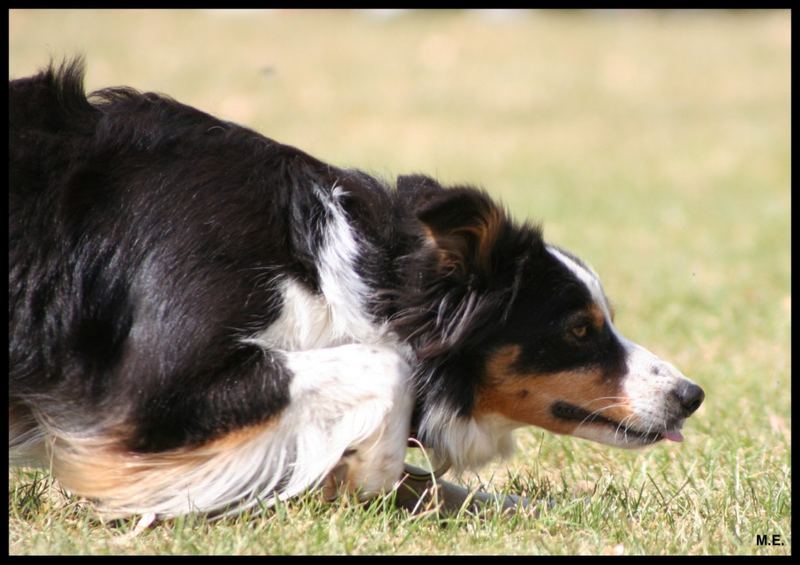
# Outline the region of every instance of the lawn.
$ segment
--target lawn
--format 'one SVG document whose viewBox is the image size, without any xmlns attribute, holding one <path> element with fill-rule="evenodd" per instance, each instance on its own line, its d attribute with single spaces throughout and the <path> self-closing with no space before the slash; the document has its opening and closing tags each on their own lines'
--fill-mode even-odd
<svg viewBox="0 0 800 565">
<path fill-rule="evenodd" d="M 616 325 L 628 337 L 674 363 L 706 390 L 706 402 L 685 427 L 686 441 L 630 452 L 530 429 L 517 431 L 518 453 L 460 481 L 541 499 L 538 515 L 464 514 L 444 519 L 428 514 L 413 517 L 383 501 L 364 507 L 346 500 L 328 505 L 312 494 L 265 512 L 212 522 L 196 515 L 160 523 L 133 537 L 125 536 L 136 521 L 109 523 L 98 520 L 85 502 L 64 492 L 42 470 L 9 471 L 9 541 L 11 554 L 421 554 L 791 554 L 790 249 L 790 17 L 788 12 L 596 13 L 532 12 L 514 16 L 457 11 L 403 13 L 390 18 L 356 12 L 56 11 L 10 11 L 10 76 L 19 78 L 64 55 L 86 54 L 88 89 L 121 84 L 159 91 L 339 165 L 358 167 L 388 179 L 405 172 L 427 172 L 443 181 L 479 184 L 504 201 L 515 217 L 543 223 L 545 238 L 575 252 L 598 270 L 617 312 Z M 756 535 L 780 535 L 785 545 L 758 547 Z"/>
</svg>

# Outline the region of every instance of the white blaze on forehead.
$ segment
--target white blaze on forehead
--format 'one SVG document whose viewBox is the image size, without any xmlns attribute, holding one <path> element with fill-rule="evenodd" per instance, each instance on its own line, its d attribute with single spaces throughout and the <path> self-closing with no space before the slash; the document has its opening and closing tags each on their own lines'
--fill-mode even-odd
<svg viewBox="0 0 800 565">
<path fill-rule="evenodd" d="M 547 245 L 547 250 L 563 264 L 587 287 L 593 300 L 603 311 L 609 323 L 611 318 L 609 305 L 598 276 L 596 272 L 591 267 L 582 265 L 570 257 L 553 246 Z"/>
</svg>

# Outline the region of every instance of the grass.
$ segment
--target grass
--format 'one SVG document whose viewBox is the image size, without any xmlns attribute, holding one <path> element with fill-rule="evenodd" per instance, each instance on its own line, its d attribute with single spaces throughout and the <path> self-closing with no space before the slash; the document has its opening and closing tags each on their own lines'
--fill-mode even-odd
<svg viewBox="0 0 800 565">
<path fill-rule="evenodd" d="M 617 326 L 627 336 L 668 359 L 705 388 L 708 400 L 686 426 L 686 441 L 629 453 L 532 429 L 518 431 L 518 454 L 462 481 L 545 500 L 539 516 L 462 515 L 442 521 L 430 515 L 410 516 L 381 502 L 365 507 L 346 501 L 327 505 L 311 494 L 264 513 L 212 522 L 196 515 L 161 523 L 132 538 L 123 537 L 136 522 L 103 523 L 84 502 L 61 491 L 46 473 L 26 469 L 9 472 L 9 541 L 12 554 L 345 554 L 496 553 L 533 554 L 791 554 L 790 251 L 790 18 L 788 12 L 631 13 L 622 15 L 532 12 L 511 20 L 492 21 L 469 12 L 408 13 L 386 20 L 351 12 L 249 12 L 245 14 L 161 11 L 13 11 L 10 15 L 10 76 L 32 73 L 49 59 L 81 51 L 87 55 L 89 89 L 118 83 L 159 91 L 341 165 L 355 166 L 388 178 L 409 171 L 429 172 L 446 182 L 468 181 L 484 186 L 506 203 L 515 216 L 544 222 L 546 237 L 586 258 L 598 271 L 617 310 Z M 756 547 L 758 534 L 780 534 L 786 546 Z"/>
</svg>

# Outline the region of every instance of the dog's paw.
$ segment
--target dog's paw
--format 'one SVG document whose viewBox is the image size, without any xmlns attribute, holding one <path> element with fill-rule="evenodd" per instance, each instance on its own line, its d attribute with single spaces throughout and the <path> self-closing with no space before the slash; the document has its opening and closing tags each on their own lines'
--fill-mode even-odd
<svg viewBox="0 0 800 565">
<path fill-rule="evenodd" d="M 525 497 L 513 494 L 503 495 L 497 495 L 478 490 L 470 490 L 464 487 L 439 479 L 435 480 L 431 478 L 423 480 L 406 474 L 397 488 L 396 505 L 413 513 L 418 513 L 426 511 L 436 511 L 446 514 L 455 514 L 463 511 L 478 512 L 495 509 L 508 514 L 521 513 L 538 515 L 538 508 L 536 503 Z M 422 470 L 406 464 L 407 470 L 419 475 L 425 474 Z"/>
</svg>

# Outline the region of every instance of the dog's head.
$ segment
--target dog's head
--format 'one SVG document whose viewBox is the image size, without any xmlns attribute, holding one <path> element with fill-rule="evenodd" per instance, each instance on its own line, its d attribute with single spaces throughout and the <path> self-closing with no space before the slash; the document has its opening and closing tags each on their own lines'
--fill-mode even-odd
<svg viewBox="0 0 800 565">
<path fill-rule="evenodd" d="M 439 300 L 434 313 L 415 322 L 430 339 L 419 343 L 418 354 L 431 368 L 419 378 L 423 409 L 421 428 L 432 437 L 453 432 L 442 431 L 455 417 L 491 422 L 497 430 L 529 423 L 560 434 L 568 434 L 622 447 L 641 447 L 664 439 L 680 441 L 682 424 L 703 403 L 704 391 L 672 365 L 622 335 L 614 323 L 614 313 L 596 273 L 587 264 L 561 248 L 544 243 L 539 228 L 515 224 L 486 194 L 471 188 L 440 189 L 428 178 L 423 186 L 417 178 L 418 215 L 430 245 L 435 249 L 437 276 L 432 278 L 426 294 L 431 304 Z"/>
<path fill-rule="evenodd" d="M 622 447 L 639 447 L 665 439 L 681 441 L 680 431 L 685 419 L 697 410 L 704 398 L 704 391 L 671 364 L 623 336 L 615 326 L 613 312 L 597 275 L 588 265 L 562 249 L 547 244 L 537 258 L 538 265 L 521 284 L 515 303 L 493 351 L 487 358 L 484 378 L 477 394 L 475 413 L 496 413 L 515 421 L 537 425 L 554 432 L 568 434 Z"/>
</svg>

